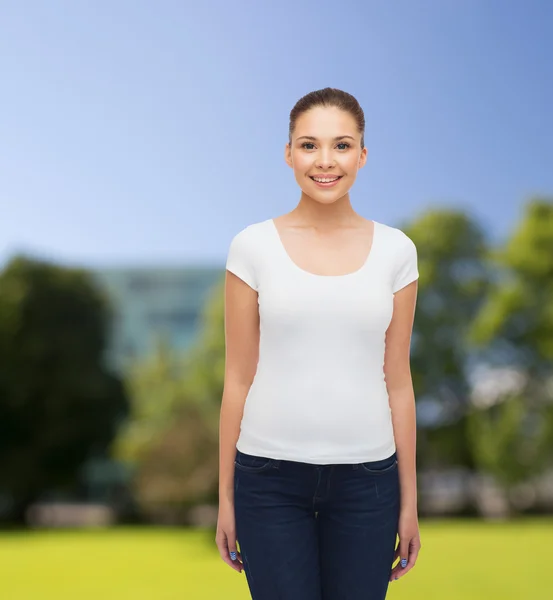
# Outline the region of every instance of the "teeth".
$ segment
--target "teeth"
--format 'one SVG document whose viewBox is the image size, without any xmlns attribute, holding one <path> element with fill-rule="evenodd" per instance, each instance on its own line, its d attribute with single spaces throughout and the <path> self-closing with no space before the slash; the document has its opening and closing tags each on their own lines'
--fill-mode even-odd
<svg viewBox="0 0 553 600">
<path fill-rule="evenodd" d="M 337 177 L 333 179 L 329 179 L 313 178 L 313 179 L 318 182 L 326 183 L 330 182 L 335 181 L 339 178 Z"/>
</svg>

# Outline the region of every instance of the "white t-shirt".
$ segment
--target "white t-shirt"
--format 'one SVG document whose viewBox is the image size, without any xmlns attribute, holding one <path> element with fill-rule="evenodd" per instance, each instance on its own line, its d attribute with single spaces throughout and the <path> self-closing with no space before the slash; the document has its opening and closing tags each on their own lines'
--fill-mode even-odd
<svg viewBox="0 0 553 600">
<path fill-rule="evenodd" d="M 335 276 L 316 275 L 300 268 L 287 253 L 273 219 L 246 226 L 230 242 L 226 267 L 258 292 L 260 323 L 259 360 L 256 373 L 245 402 L 237 448 L 246 454 L 318 464 L 366 462 L 386 458 L 396 450 L 383 367 L 386 331 L 392 318 L 394 293 L 418 278 L 416 246 L 402 230 L 375 221 L 372 247 L 364 265 L 353 273 Z"/>
</svg>

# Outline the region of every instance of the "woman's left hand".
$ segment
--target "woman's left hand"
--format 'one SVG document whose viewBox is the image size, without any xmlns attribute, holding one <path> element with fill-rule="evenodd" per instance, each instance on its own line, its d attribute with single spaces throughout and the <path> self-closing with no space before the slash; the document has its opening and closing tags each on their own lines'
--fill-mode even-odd
<svg viewBox="0 0 553 600">
<path fill-rule="evenodd" d="M 416 509 L 405 509 L 401 508 L 400 514 L 398 531 L 399 537 L 399 543 L 394 556 L 394 562 L 398 557 L 400 560 L 396 566 L 392 569 L 390 577 L 390 582 L 398 579 L 404 575 L 415 565 L 421 545 L 418 522 L 418 518 Z"/>
</svg>

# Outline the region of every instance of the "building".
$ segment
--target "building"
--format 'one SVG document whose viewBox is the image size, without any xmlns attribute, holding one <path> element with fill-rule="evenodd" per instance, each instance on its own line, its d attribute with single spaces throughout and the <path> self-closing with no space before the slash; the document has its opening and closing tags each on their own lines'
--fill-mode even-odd
<svg viewBox="0 0 553 600">
<path fill-rule="evenodd" d="M 182 267 L 184 268 L 114 268 L 96 269 L 91 271 L 95 280 L 106 293 L 111 303 L 114 317 L 112 332 L 107 355 L 108 362 L 117 370 L 121 370 L 130 360 L 145 357 L 153 350 L 157 341 L 162 338 L 178 351 L 187 350 L 193 342 L 199 330 L 201 312 L 214 288 L 224 278 L 224 268 Z"/>
</svg>

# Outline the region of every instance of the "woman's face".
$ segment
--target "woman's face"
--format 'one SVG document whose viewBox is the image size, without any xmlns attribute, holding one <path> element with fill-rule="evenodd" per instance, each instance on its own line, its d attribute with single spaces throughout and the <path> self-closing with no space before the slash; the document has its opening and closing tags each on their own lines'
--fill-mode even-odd
<svg viewBox="0 0 553 600">
<path fill-rule="evenodd" d="M 331 203 L 346 195 L 356 179 L 358 170 L 365 165 L 367 150 L 360 147 L 361 136 L 357 130 L 356 122 L 350 113 L 334 107 L 324 107 L 318 106 L 302 114 L 297 120 L 291 143 L 285 146 L 285 160 L 294 171 L 294 176 L 303 193 L 315 200 L 326 204 Z M 326 175 L 325 180 L 338 178 L 335 182 L 318 183 L 314 179 Z"/>
</svg>

